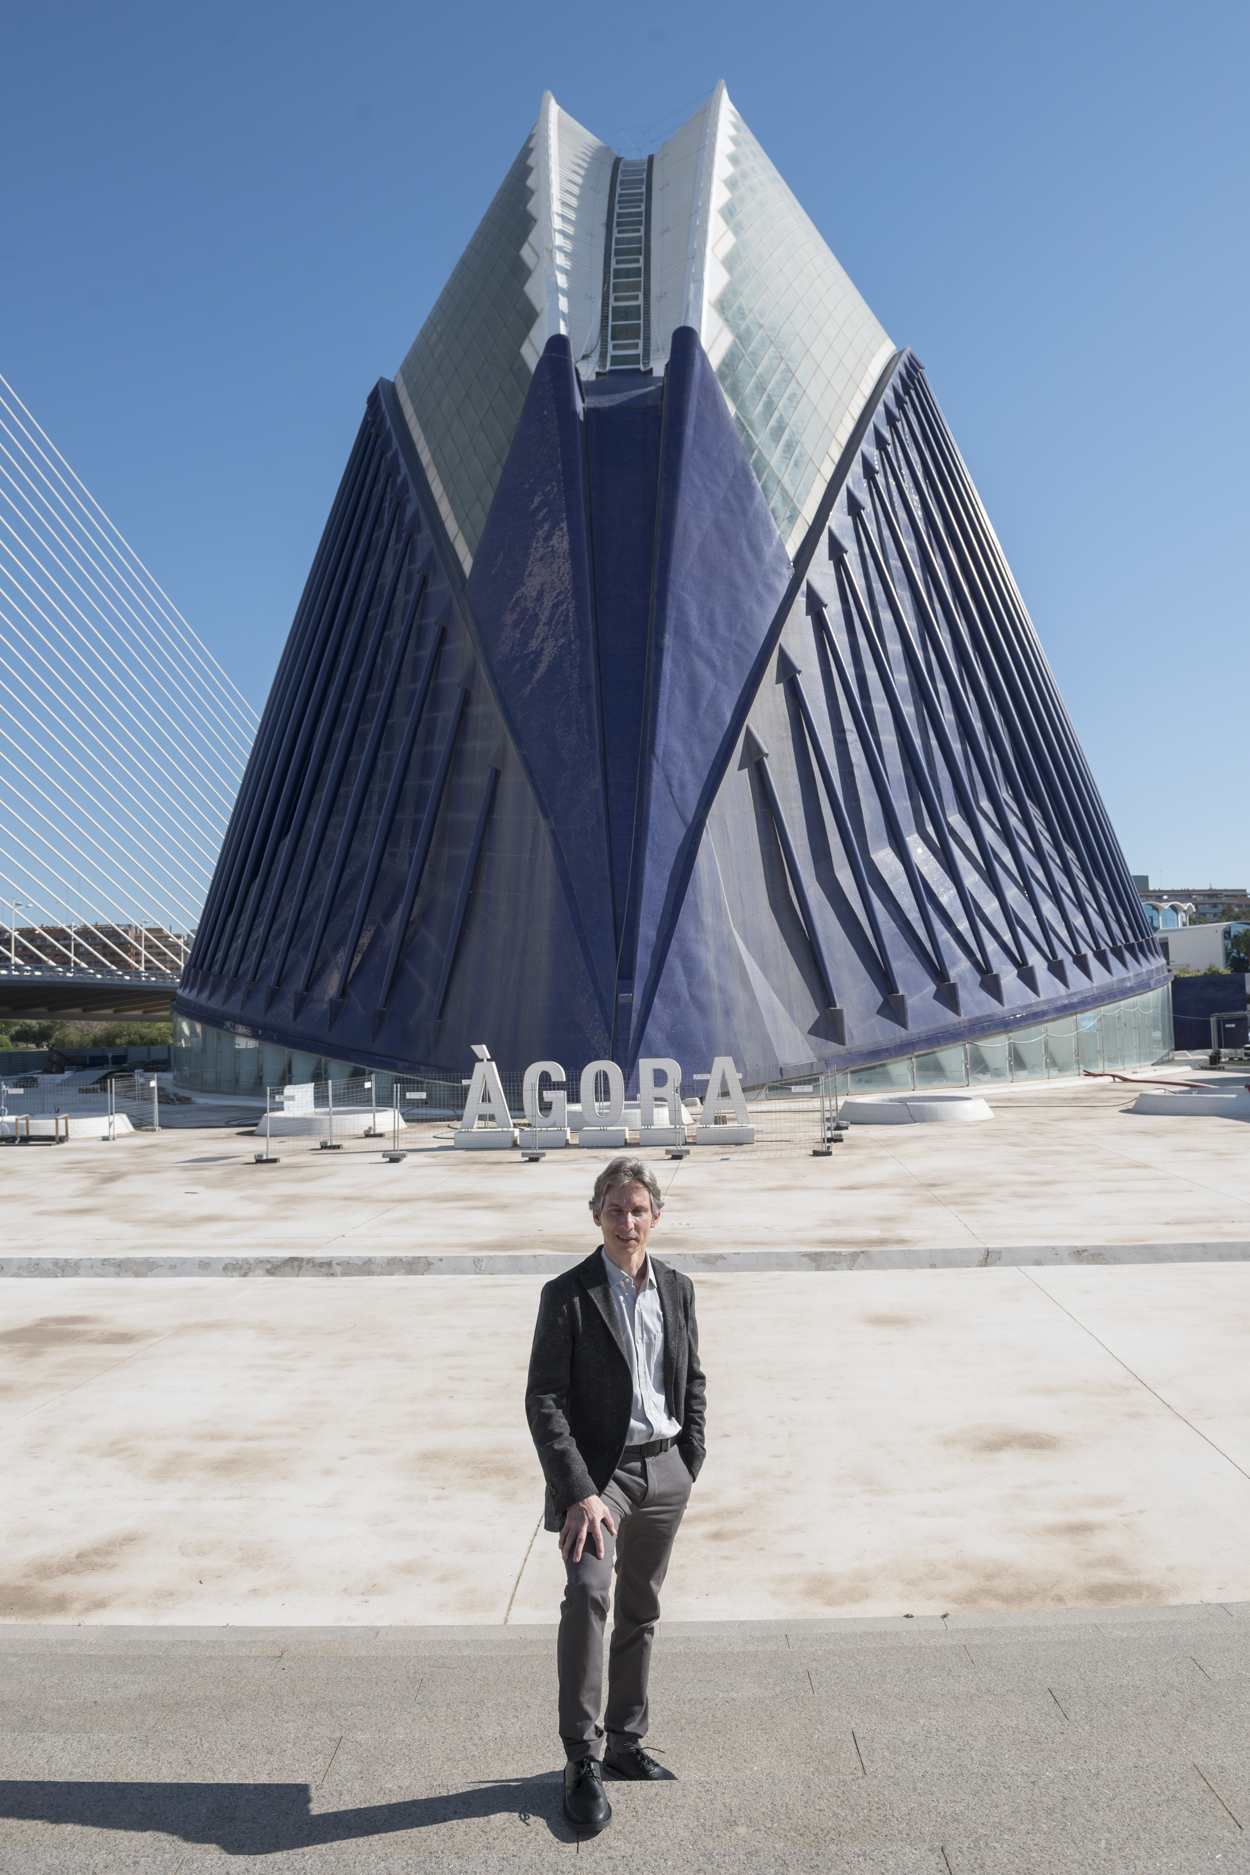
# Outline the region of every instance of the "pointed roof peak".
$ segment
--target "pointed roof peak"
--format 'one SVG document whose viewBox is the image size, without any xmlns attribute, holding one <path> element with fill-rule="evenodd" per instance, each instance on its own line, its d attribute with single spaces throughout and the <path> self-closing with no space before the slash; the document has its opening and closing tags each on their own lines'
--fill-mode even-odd
<svg viewBox="0 0 1250 1875">
<path fill-rule="evenodd" d="M 680 330 L 692 328 L 731 404 L 788 555 L 816 519 L 821 496 L 820 462 L 839 451 L 894 354 L 892 343 L 743 119 L 720 76 L 690 117 L 645 157 L 647 216 L 640 220 L 642 160 L 632 159 L 621 183 L 620 152 L 567 112 L 549 88 L 540 97 L 537 120 L 453 274 L 398 372 L 399 394 L 446 527 L 466 573 L 471 566 L 528 382 L 553 334 L 568 338 L 574 367 L 583 380 L 618 370 L 648 370 L 662 379 Z M 764 372 L 745 388 L 732 386 L 733 360 L 746 344 L 766 346 L 768 361 L 796 380 L 803 406 L 792 415 L 811 445 L 777 465 Z M 804 286 L 830 313 L 812 347 L 797 334 L 798 284 L 778 276 L 773 260 L 778 248 L 804 253 Z M 500 420 L 488 434 L 475 421 L 466 387 L 477 384 Z"/>
</svg>

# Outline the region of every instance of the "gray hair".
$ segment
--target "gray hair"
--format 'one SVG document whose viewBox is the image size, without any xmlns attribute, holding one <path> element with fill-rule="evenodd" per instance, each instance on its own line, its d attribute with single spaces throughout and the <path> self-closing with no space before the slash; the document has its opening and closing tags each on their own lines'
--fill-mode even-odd
<svg viewBox="0 0 1250 1875">
<path fill-rule="evenodd" d="M 589 1202 L 593 1218 L 598 1219 L 609 1192 L 616 1188 L 637 1182 L 645 1187 L 649 1195 L 653 1217 L 659 1215 L 663 1202 L 661 1191 L 654 1173 L 647 1164 L 627 1157 L 617 1157 L 604 1167 L 595 1182 L 593 1195 Z"/>
</svg>

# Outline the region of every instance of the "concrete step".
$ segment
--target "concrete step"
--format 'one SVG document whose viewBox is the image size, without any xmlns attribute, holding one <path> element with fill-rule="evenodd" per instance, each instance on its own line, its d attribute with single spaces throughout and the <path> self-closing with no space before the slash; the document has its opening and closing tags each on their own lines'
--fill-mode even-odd
<svg viewBox="0 0 1250 1875">
<path fill-rule="evenodd" d="M 561 1814 L 561 1757 L 555 1722 L 554 1627 L 382 1629 L 14 1626 L 0 1629 L 0 1875 L 150 1870 L 182 1875 L 211 1865 L 284 1871 L 552 1869 L 584 1856 L 606 1869 L 748 1872 L 752 1875 L 1024 1875 L 1250 1871 L 1250 1609 L 1244 1604 L 900 1621 L 662 1623 L 656 1639 L 648 1747 L 675 1775 L 658 1785 L 606 1781 L 614 1819 L 604 1834 L 579 1844 Z"/>
</svg>

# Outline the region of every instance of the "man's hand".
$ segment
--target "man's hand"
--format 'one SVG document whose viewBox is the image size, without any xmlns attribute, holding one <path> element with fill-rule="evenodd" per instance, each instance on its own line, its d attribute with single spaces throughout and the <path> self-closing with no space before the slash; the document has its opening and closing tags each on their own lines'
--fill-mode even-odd
<svg viewBox="0 0 1250 1875">
<path fill-rule="evenodd" d="M 606 1527 L 615 1538 L 617 1531 L 616 1517 L 610 1507 L 596 1493 L 568 1507 L 559 1540 L 560 1552 L 566 1559 L 575 1563 L 581 1560 L 588 1533 L 598 1559 L 604 1556 L 602 1526 Z"/>
</svg>

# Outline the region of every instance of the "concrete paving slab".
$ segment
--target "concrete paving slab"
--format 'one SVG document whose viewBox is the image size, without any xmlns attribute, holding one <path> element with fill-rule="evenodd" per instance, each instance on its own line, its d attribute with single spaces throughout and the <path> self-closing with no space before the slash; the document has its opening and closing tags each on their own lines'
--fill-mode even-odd
<svg viewBox="0 0 1250 1875">
<path fill-rule="evenodd" d="M 310 1651 L 333 1652 L 343 1646 L 352 1652 L 375 1644 L 381 1630 L 368 1628 L 284 1630 L 225 1625 L 200 1627 L 184 1626 L 157 1628 L 147 1625 L 65 1623 L 55 1626 L 38 1623 L 13 1622 L 0 1625 L 0 1662 L 12 1655 L 43 1654 L 56 1649 L 84 1657 L 125 1655 L 207 1653 L 224 1657 L 279 1657 L 303 1636 Z"/>
<path fill-rule="evenodd" d="M 1250 1403 L 1242 1380 L 1250 1307 L 1250 1264 L 1147 1268 L 704 1275 L 695 1284 L 709 1393 L 709 1457 L 692 1496 L 663 1595 L 666 1617 L 700 1620 L 888 1616 L 1248 1600 L 1250 1596 Z M 32 1281 L 7 1287 L 0 1370 L 0 1422 L 10 1433 L 5 1557 L 0 1562 L 0 1619 L 117 1622 L 380 1624 L 550 1622 L 564 1586 L 555 1534 L 540 1529 L 541 1478 L 523 1414 L 524 1379 L 541 1277 L 447 1278 L 394 1293 L 388 1283 Z"/>
<path fill-rule="evenodd" d="M 1203 1752 L 1197 1768 L 1216 1796 L 1245 1831 L 1250 1829 L 1250 1765 L 1244 1751 L 1219 1753 L 1216 1749 Z"/>
<path fill-rule="evenodd" d="M 1135 1789 L 1147 1794 L 1156 1780 L 1172 1783 L 1178 1773 L 1192 1770 L 1192 1754 L 1185 1744 L 1161 1730 L 1073 1731 L 1056 1709 L 1053 1722 L 1011 1723 L 999 1729 L 976 1709 L 935 1719 L 924 1725 L 889 1725 L 869 1719 L 856 1725 L 854 1738 L 865 1776 L 885 1787 L 905 1786 L 910 1799 L 924 1802 L 926 1793 L 970 1790 L 982 1778 L 1009 1783 L 1026 1767 L 1029 1781 L 1043 1785 L 1061 1776 L 1098 1777 L 1107 1790 Z"/>
<path fill-rule="evenodd" d="M 166 1649 L 101 1654 L 62 1644 L 62 1658 L 75 1661 L 73 1679 L 60 1681 L 67 1704 L 76 1705 L 87 1698 L 93 1705 L 102 1699 L 143 1701 L 171 1683 Z M 226 1648 L 189 1654 L 179 1648 L 180 1663 L 175 1683 L 181 1695 L 191 1700 L 228 1694 L 243 1702 L 251 1698 L 268 1699 L 279 1680 L 282 1654 L 241 1656 Z M 17 1698 L 47 1691 L 47 1651 L 31 1646 L 13 1652 L 3 1645 L 4 1629 L 0 1626 L 0 1658 L 4 1663 L 2 1697 Z M 357 1663 L 347 1662 L 347 1670 Z"/>
<path fill-rule="evenodd" d="M 1211 1678 L 1190 1651 L 1163 1638 L 1106 1635 L 1101 1642 L 1092 1635 L 1079 1642 L 1057 1643 L 1052 1633 L 1042 1645 L 1028 1642 L 984 1644 L 968 1639 L 962 1643 L 978 1681 L 989 1685 L 1028 1682 L 1054 1688 L 1059 1697 L 1066 1688 L 1146 1685 L 1176 1687 L 1183 1690 Z"/>
<path fill-rule="evenodd" d="M 1250 1849 L 1219 1826 L 1203 1828 L 1150 1805 L 1137 1810 L 1129 1804 L 1111 1825 L 1091 1830 L 1059 1821 L 1033 1827 L 953 1838 L 944 1850 L 950 1875 L 1055 1875 L 1055 1870 L 1097 1871 L 1099 1875 L 1245 1875 L 1250 1869 Z"/>
<path fill-rule="evenodd" d="M 102 1847 L 92 1834 L 69 1826 L 48 1828 L 44 1834 L 7 1849 L 0 1839 L 0 1875 L 119 1875 L 119 1857 L 116 1841 Z M 189 1851 L 182 1842 L 136 1834 L 127 1840 L 124 1852 L 125 1875 L 180 1875 L 185 1868 Z"/>
<path fill-rule="evenodd" d="M 860 1705 L 868 1711 L 872 1701 L 884 1698 L 918 1698 L 947 1702 L 975 1695 L 977 1688 L 976 1670 L 961 1645 L 947 1649 L 929 1649 L 886 1654 L 879 1649 L 866 1653 L 845 1649 L 808 1655 L 806 1666 L 815 1696 L 847 1710 Z"/>
<path fill-rule="evenodd" d="M 1181 1760 L 1170 1764 L 1127 1750 L 1111 1765 L 1066 1759 L 1052 1750 L 1049 1743 L 1014 1734 L 1007 1743 L 1016 1748 L 977 1756 L 932 1746 L 920 1757 L 907 1740 L 884 1762 L 881 1774 L 870 1772 L 857 1785 L 831 1786 L 826 1796 L 833 1829 L 894 1833 L 956 1842 L 974 1826 L 977 1833 L 1058 1830 L 1088 1837 L 1119 1829 L 1145 1813 L 1240 1846 L 1241 1830 L 1193 1766 Z"/>
<path fill-rule="evenodd" d="M 267 1851 L 254 1856 L 230 1851 L 228 1860 L 223 1860 L 224 1851 L 192 1850 L 176 1873 L 186 1875 L 205 1869 L 234 1872 L 266 1871 L 268 1875 L 325 1875 L 326 1868 L 348 1875 L 367 1870 L 369 1875 L 412 1875 L 425 1867 L 420 1838 L 415 1846 L 380 1850 L 371 1836 L 363 1840 L 336 1842 L 296 1851 Z M 552 1869 L 572 1868 L 578 1852 L 576 1843 L 559 1844 L 536 1836 L 531 1830 L 501 1854 L 484 1854 L 475 1848 L 468 1857 L 440 1854 L 437 1867 L 491 1875 L 512 1875 L 513 1871 L 536 1871 L 540 1875 Z M 395 1840 L 406 1845 L 410 1839 L 401 1833 Z"/>
<path fill-rule="evenodd" d="M 674 1846 L 683 1857 L 682 1870 L 750 1871 L 750 1875 L 949 1875 L 949 1868 L 937 1851 L 908 1844 L 892 1844 L 879 1850 L 815 1848 L 811 1853 L 781 1849 L 768 1837 L 744 1832 L 729 1860 L 700 1840 Z M 569 1865 L 553 1856 L 541 1845 L 522 1862 L 513 1854 L 482 1859 L 476 1852 L 443 1865 L 490 1875 L 509 1875 L 514 1868 L 561 1868 Z M 600 1837 L 589 1843 L 565 1845 L 564 1856 L 590 1859 L 606 1869 L 627 1868 L 637 1875 L 639 1848 L 636 1839 L 627 1850 L 614 1850 L 610 1841 Z M 230 1869 L 276 1871 L 276 1875 L 302 1875 L 325 1866 L 315 1852 L 285 1856 L 230 1860 Z M 411 1855 L 380 1861 L 345 1860 L 335 1865 L 347 1869 L 363 1867 L 390 1875 L 412 1875 L 413 1859 Z M 176 1875 L 211 1864 L 188 1859 Z M 653 1853 L 667 1855 L 666 1843 L 656 1843 Z"/>
<path fill-rule="evenodd" d="M 1137 1734 L 1162 1732 L 1189 1746 L 1199 1743 L 1205 1748 L 1231 1734 L 1244 1737 L 1250 1722 L 1250 1675 L 1191 1684 L 1135 1681 L 1122 1686 L 1082 1684 L 1057 1679 L 1047 1690 L 1062 1711 L 1075 1736 L 1085 1733 L 1104 1733 L 1128 1726 Z"/>
<path fill-rule="evenodd" d="M 12 1784 L 54 1780 L 69 1786 L 65 1804 L 97 1806 L 104 1801 L 100 1793 L 112 1784 L 190 1786 L 249 1781 L 320 1784 L 341 1740 L 342 1732 L 304 1730 L 298 1737 L 274 1727 L 214 1728 L 203 1725 L 176 1727 L 155 1724 L 150 1711 L 143 1732 L 64 1731 L 54 1727 L 44 1731 L 5 1730 L 0 1742 L 0 1807 L 0 1818 L 12 1815 Z M 33 1796 L 22 1800 L 30 1811 L 36 1807 Z M 78 1786 L 94 1787 L 83 1794 Z"/>
</svg>

